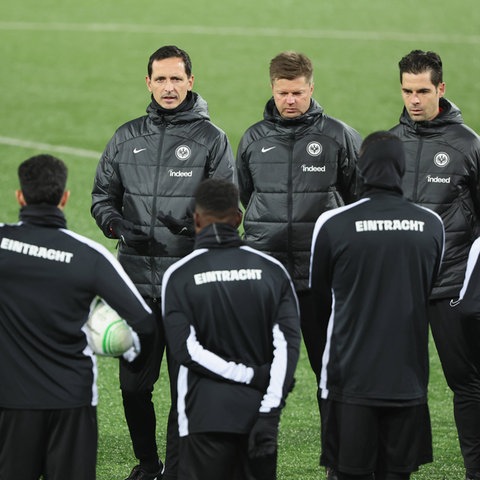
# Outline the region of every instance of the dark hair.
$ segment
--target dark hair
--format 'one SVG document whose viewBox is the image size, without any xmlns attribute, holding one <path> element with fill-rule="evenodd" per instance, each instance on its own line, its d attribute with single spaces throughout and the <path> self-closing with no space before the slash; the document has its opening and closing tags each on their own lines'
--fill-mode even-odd
<svg viewBox="0 0 480 480">
<path fill-rule="evenodd" d="M 192 74 L 192 65 L 191 60 L 187 52 L 173 45 L 168 45 L 160 48 L 156 51 L 150 56 L 147 69 L 149 78 L 152 74 L 152 66 L 153 62 L 170 58 L 179 58 L 183 61 L 185 69 L 186 75 L 190 78 Z"/>
<path fill-rule="evenodd" d="M 57 158 L 47 154 L 41 154 L 32 157 L 22 162 L 18 168 L 18 176 L 22 193 L 27 204 L 38 204 L 42 203 L 54 205 L 58 205 L 65 190 L 68 171 L 64 162 Z"/>
<path fill-rule="evenodd" d="M 304 54 L 292 51 L 287 51 L 279 54 L 271 60 L 269 70 L 271 83 L 278 79 L 293 80 L 303 75 L 310 84 L 313 80 L 313 66 L 311 60 Z"/>
<path fill-rule="evenodd" d="M 195 195 L 195 201 L 197 206 L 206 212 L 215 215 L 221 215 L 229 212 L 233 210 L 238 210 L 239 206 L 239 195 L 238 188 L 232 183 L 224 180 L 216 179 L 205 179 L 197 188 Z"/>
<path fill-rule="evenodd" d="M 400 82 L 402 82 L 403 74 L 404 73 L 418 74 L 430 71 L 432 84 L 436 87 L 443 82 L 443 75 L 442 62 L 440 56 L 436 53 L 432 51 L 413 50 L 407 55 L 402 58 L 399 63 L 400 75 Z"/>
</svg>

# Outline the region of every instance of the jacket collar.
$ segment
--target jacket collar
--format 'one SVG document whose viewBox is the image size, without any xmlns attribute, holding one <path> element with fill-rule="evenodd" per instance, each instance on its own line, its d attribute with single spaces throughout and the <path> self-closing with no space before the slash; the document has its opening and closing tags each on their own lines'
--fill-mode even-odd
<svg viewBox="0 0 480 480">
<path fill-rule="evenodd" d="M 237 229 L 228 224 L 220 223 L 213 223 L 204 228 L 196 235 L 195 242 L 195 249 L 206 248 L 225 248 L 238 247 L 244 244 L 239 235 Z"/>
<path fill-rule="evenodd" d="M 412 130 L 416 133 L 420 134 L 424 133 L 426 134 L 433 133 L 437 130 L 447 125 L 456 124 L 463 124 L 464 122 L 460 109 L 452 102 L 443 97 L 442 97 L 439 104 L 440 112 L 433 120 L 429 121 L 416 122 L 412 120 L 405 108 L 405 106 L 400 117 L 400 123 L 406 126 L 410 130 Z"/>
<path fill-rule="evenodd" d="M 285 119 L 280 115 L 272 97 L 267 103 L 264 112 L 264 119 L 278 124 L 284 127 L 303 125 L 314 123 L 323 113 L 323 109 L 317 101 L 311 98 L 310 108 L 304 114 L 292 119 Z"/>
<path fill-rule="evenodd" d="M 191 91 L 187 98 L 182 105 L 172 110 L 163 109 L 152 97 L 152 100 L 148 106 L 146 111 L 154 123 L 159 123 L 163 124 L 168 123 L 175 124 L 186 123 L 202 119 L 209 120 L 208 104 L 200 95 Z"/>
<path fill-rule="evenodd" d="M 20 211 L 19 218 L 22 223 L 29 224 L 37 226 L 53 228 L 66 228 L 66 219 L 63 212 L 58 207 L 47 204 L 38 204 L 34 205 L 27 205 L 21 208 Z"/>
</svg>

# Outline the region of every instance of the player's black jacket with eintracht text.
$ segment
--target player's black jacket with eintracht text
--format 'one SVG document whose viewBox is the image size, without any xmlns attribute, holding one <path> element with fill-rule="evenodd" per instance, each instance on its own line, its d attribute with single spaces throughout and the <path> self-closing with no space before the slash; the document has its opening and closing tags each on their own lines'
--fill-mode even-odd
<svg viewBox="0 0 480 480">
<path fill-rule="evenodd" d="M 97 295 L 102 297 L 120 314 L 139 335 L 140 339 L 151 334 L 154 326 L 153 316 L 137 290 L 116 259 L 100 244 L 66 229 L 65 217 L 59 208 L 48 205 L 34 205 L 21 208 L 19 224 L 0 224 L 0 407 L 14 409 L 65 409 L 97 404 L 96 375 L 96 358 L 89 346 L 84 328 L 92 301 Z"/>
<path fill-rule="evenodd" d="M 308 285 L 311 235 L 317 218 L 323 212 L 356 200 L 356 164 L 361 137 L 354 129 L 339 120 L 325 114 L 323 108 L 313 99 L 307 113 L 293 119 L 282 119 L 271 98 L 266 105 L 263 120 L 250 127 L 241 138 L 237 153 L 237 173 L 241 200 L 246 210 L 244 219 L 245 241 L 250 245 L 277 258 L 287 269 L 293 280 L 297 291 L 308 290 Z"/>
<path fill-rule="evenodd" d="M 144 297 L 158 298 L 161 292 L 161 282 L 163 274 L 170 265 L 192 251 L 194 242 L 192 238 L 174 234 L 157 218 L 160 211 L 179 219 L 191 218 L 194 194 L 200 182 L 207 178 L 216 178 L 234 181 L 234 156 L 225 133 L 210 121 L 207 103 L 199 94 L 190 92 L 181 110 L 165 111 L 153 99 L 147 109 L 147 115 L 137 118 L 119 127 L 105 149 L 97 168 L 92 195 L 91 212 L 97 223 L 108 238 L 111 234 L 109 228 L 112 220 L 123 217 L 152 238 L 144 247 L 135 249 L 119 243 L 118 259 Z"/>
<path fill-rule="evenodd" d="M 432 298 L 446 298 L 457 297 L 463 281 L 468 254 L 472 243 L 480 234 L 480 138 L 474 131 L 464 124 L 459 108 L 445 98 L 440 98 L 440 114 L 431 121 L 419 122 L 413 121 L 404 108 L 400 119 L 400 123 L 390 131 L 402 140 L 406 153 L 406 170 L 402 185 L 405 196 L 412 201 L 431 209 L 441 216 L 445 227 L 445 253 L 440 274 L 432 293 Z"/>
<path fill-rule="evenodd" d="M 258 414 L 271 412 L 282 408 L 292 384 L 299 353 L 300 331 L 297 301 L 291 280 L 284 267 L 276 260 L 243 244 L 234 228 L 224 224 L 213 224 L 203 229 L 196 239 L 195 250 L 188 256 L 171 266 L 165 273 L 162 292 L 162 305 L 166 335 L 171 354 L 180 366 L 177 380 L 178 396 L 179 430 L 180 436 L 202 432 L 248 433 Z"/>
<path fill-rule="evenodd" d="M 311 284 L 320 322 L 327 340 L 318 347 L 323 349 L 320 383 L 321 398 L 360 404 L 391 405 L 395 402 L 426 403 L 428 376 L 428 336 L 427 303 L 441 260 L 444 239 L 443 226 L 439 216 L 424 208 L 411 203 L 394 190 L 371 189 L 365 197 L 353 204 L 323 214 L 317 221 L 313 234 L 311 269 Z"/>
</svg>

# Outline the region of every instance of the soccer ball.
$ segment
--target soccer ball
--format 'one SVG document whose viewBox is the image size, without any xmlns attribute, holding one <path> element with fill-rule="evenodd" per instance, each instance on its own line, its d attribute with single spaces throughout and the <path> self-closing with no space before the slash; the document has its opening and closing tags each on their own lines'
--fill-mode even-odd
<svg viewBox="0 0 480 480">
<path fill-rule="evenodd" d="M 98 300 L 91 309 L 86 326 L 88 343 L 96 355 L 107 356 L 120 356 L 133 346 L 133 341 L 132 332 L 125 320 L 120 317 L 115 310 L 102 300 Z"/>
</svg>

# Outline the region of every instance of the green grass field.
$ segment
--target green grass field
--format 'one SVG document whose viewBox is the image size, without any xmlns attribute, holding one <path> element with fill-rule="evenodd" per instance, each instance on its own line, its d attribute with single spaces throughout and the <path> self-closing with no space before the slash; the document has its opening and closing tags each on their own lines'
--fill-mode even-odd
<svg viewBox="0 0 480 480">
<path fill-rule="evenodd" d="M 449 2 L 404 0 L 316 0 L 242 0 L 153 1 L 98 0 L 24 0 L 20 2 L 3 2 L 0 8 L 0 41 L 2 106 L 0 120 L 1 195 L 2 221 L 15 221 L 18 213 L 14 198 L 17 165 L 26 158 L 40 152 L 54 153 L 69 165 L 72 196 L 67 211 L 70 228 L 98 240 L 113 249 L 114 245 L 101 235 L 89 213 L 91 184 L 99 155 L 117 126 L 144 113 L 149 98 L 144 81 L 148 56 L 162 44 L 176 44 L 192 55 L 196 90 L 208 100 L 212 120 L 226 131 L 235 150 L 244 129 L 261 118 L 264 105 L 269 96 L 268 61 L 277 53 L 291 48 L 310 55 L 316 68 L 314 96 L 330 115 L 344 120 L 365 135 L 375 130 L 391 128 L 397 121 L 401 108 L 397 61 L 413 48 L 438 51 L 444 60 L 447 96 L 461 107 L 466 123 L 480 133 L 478 102 L 480 98 L 480 11 L 477 0 Z M 279 480 L 309 480 L 325 478 L 319 466 L 319 426 L 314 379 L 303 353 L 297 372 L 297 384 L 283 415 L 280 440 Z M 122 413 L 115 360 L 100 359 L 100 379 L 98 480 L 123 479 L 135 463 Z M 435 461 L 414 475 L 415 480 L 463 480 L 463 469 L 452 415 L 451 396 L 442 375 L 435 350 L 432 344 L 430 393 Z M 158 407 L 159 447 L 164 454 L 164 428 L 168 404 L 166 371 L 162 373 L 154 398 Z"/>
</svg>

